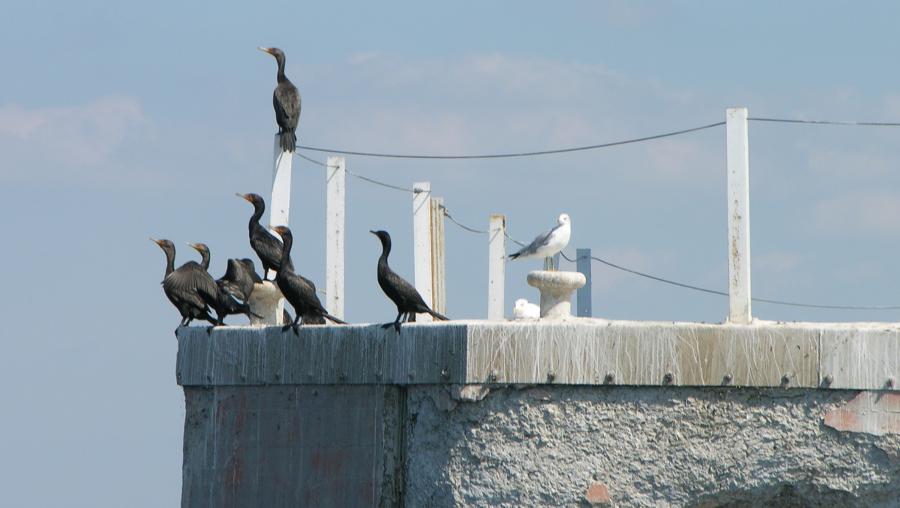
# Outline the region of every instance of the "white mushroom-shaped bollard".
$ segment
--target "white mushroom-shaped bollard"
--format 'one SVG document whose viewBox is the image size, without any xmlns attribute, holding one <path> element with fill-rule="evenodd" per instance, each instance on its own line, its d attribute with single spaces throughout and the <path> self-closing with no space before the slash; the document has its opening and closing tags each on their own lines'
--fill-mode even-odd
<svg viewBox="0 0 900 508">
<path fill-rule="evenodd" d="M 540 302 L 540 317 L 546 319 L 559 319 L 571 316 L 571 305 L 572 293 L 586 284 L 586 277 L 579 272 L 541 271 L 533 271 L 528 274 L 527 279 L 528 284 L 539 289 L 541 295 Z"/>
</svg>

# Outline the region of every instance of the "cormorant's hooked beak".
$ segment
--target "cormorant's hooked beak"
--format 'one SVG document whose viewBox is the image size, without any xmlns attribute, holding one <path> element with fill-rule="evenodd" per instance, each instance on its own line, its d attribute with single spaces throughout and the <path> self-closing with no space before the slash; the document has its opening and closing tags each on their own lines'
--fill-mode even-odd
<svg viewBox="0 0 900 508">
<path fill-rule="evenodd" d="M 368 231 L 372 234 L 377 236 L 377 235 L 376 231 L 372 230 Z"/>
<path fill-rule="evenodd" d="M 248 194 L 235 193 L 235 195 L 247 201 L 252 203 L 251 199 L 250 199 Z"/>
<path fill-rule="evenodd" d="M 272 48 L 262 47 L 258 47 L 257 49 L 271 55 L 272 54 L 271 49 Z"/>
<path fill-rule="evenodd" d="M 199 246 L 195 243 L 187 242 L 188 245 L 199 252 L 200 250 Z"/>
<path fill-rule="evenodd" d="M 155 239 L 151 237 L 149 239 L 153 242 L 157 244 L 158 245 L 160 245 L 160 240 Z"/>
</svg>

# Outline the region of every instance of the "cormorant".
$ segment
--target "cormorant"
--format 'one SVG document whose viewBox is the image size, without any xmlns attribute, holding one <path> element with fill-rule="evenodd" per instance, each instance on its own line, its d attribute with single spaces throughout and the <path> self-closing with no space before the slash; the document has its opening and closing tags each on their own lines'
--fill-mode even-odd
<svg viewBox="0 0 900 508">
<path fill-rule="evenodd" d="M 262 283 L 262 279 L 255 270 L 255 266 L 252 260 L 248 258 L 244 258 L 239 261 L 244 265 L 244 267 L 254 283 Z M 293 319 L 287 310 L 283 308 L 282 322 L 287 323 L 292 322 Z M 324 324 L 324 318 L 320 323 L 313 321 L 315 320 L 305 321 L 309 324 Z"/>
<path fill-rule="evenodd" d="M 178 310 L 182 317 L 179 327 L 188 325 L 193 319 L 203 319 L 215 326 L 218 322 L 209 313 L 209 308 L 216 300 L 218 292 L 216 284 L 201 265 L 192 260 L 175 269 L 174 267 L 175 251 L 174 243 L 166 239 L 158 240 L 151 238 L 165 253 L 167 261 L 164 279 L 161 283 L 165 294 L 170 301 Z"/>
<path fill-rule="evenodd" d="M 246 266 L 241 260 L 233 259 L 229 259 L 227 263 L 227 268 L 225 274 L 215 281 L 220 291 L 220 298 L 224 299 L 224 308 L 227 314 L 236 314 L 240 313 L 245 315 L 260 318 L 258 315 L 250 311 L 249 304 L 249 298 L 253 291 L 254 285 L 253 274 L 248 271 Z"/>
<path fill-rule="evenodd" d="M 263 273 L 261 278 L 266 279 L 268 270 L 279 271 L 281 264 L 283 242 L 258 223 L 265 211 L 265 203 L 262 197 L 255 193 L 235 194 L 249 202 L 254 206 L 254 212 L 249 221 L 248 225 L 250 245 L 261 259 Z M 293 265 L 289 256 L 287 257 L 288 269 L 293 270 Z"/>
<path fill-rule="evenodd" d="M 385 231 L 369 231 L 378 237 L 382 245 L 382 252 L 377 265 L 377 280 L 384 293 L 393 301 L 397 308 L 398 314 L 394 322 L 385 324 L 382 328 L 394 327 L 399 334 L 401 319 L 405 315 L 408 321 L 415 321 L 415 313 L 427 313 L 439 320 L 449 320 L 448 318 L 430 309 L 414 286 L 395 273 L 388 265 L 388 259 L 391 249 L 391 236 Z"/>
<path fill-rule="evenodd" d="M 224 325 L 224 318 L 229 315 L 242 314 L 250 317 L 262 318 L 251 311 L 246 300 L 252 290 L 252 281 L 246 273 L 236 274 L 232 271 L 232 276 L 237 278 L 240 282 L 233 282 L 224 278 L 230 276 L 226 270 L 226 276 L 213 282 L 217 289 L 215 301 L 207 303 L 217 312 L 217 325 Z M 201 254 L 201 261 L 200 266 L 211 281 L 212 277 L 208 272 L 210 261 L 210 253 L 207 245 L 202 243 L 189 243 L 189 245 Z M 232 264 L 229 259 L 228 270 L 236 269 L 243 271 L 243 265 L 239 263 Z M 250 286 L 248 291 L 246 285 L 249 281 Z"/>
<path fill-rule="evenodd" d="M 272 55 L 278 63 L 277 84 L 273 94 L 273 103 L 277 123 L 279 127 L 280 143 L 283 152 L 293 152 L 296 144 L 296 131 L 301 110 L 301 99 L 299 91 L 285 75 L 285 55 L 281 49 L 273 47 L 269 48 L 261 47 L 257 49 Z"/>
<path fill-rule="evenodd" d="M 276 274 L 275 282 L 284 296 L 294 308 L 296 316 L 292 322 L 283 327 L 283 331 L 293 327 L 295 335 L 298 335 L 298 322 L 302 317 L 302 324 L 312 324 L 312 321 L 318 321 L 322 324 L 325 318 L 339 324 L 346 324 L 345 322 L 329 314 L 318 298 L 314 284 L 307 279 L 293 272 L 292 268 L 285 268 L 288 262 L 293 240 L 291 230 L 286 226 L 278 226 L 271 228 L 282 237 L 284 244 L 281 263 L 283 267 Z"/>
<path fill-rule="evenodd" d="M 549 266 L 554 269 L 552 262 L 552 256 L 558 253 L 568 245 L 571 233 L 571 225 L 569 216 L 563 212 L 558 218 L 557 225 L 553 228 L 539 235 L 528 245 L 524 247 L 514 254 L 509 255 L 510 260 L 518 259 L 539 258 L 551 259 Z"/>
</svg>

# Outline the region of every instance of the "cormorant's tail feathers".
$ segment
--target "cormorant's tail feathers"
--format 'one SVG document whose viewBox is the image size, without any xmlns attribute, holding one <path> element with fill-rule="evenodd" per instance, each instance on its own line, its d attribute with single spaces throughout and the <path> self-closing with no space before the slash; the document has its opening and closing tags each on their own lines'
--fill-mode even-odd
<svg viewBox="0 0 900 508">
<path fill-rule="evenodd" d="M 326 318 L 337 324 L 345 325 L 349 324 L 348 323 L 333 316 L 325 312 L 324 317 Z"/>
<path fill-rule="evenodd" d="M 445 321 L 449 321 L 450 319 L 445 316 L 430 309 L 426 311 L 434 318 L 438 320 Z"/>
<path fill-rule="evenodd" d="M 510 254 L 508 257 L 508 259 L 512 260 L 517 259 L 520 255 L 520 253 L 516 252 L 518 253 Z"/>
<path fill-rule="evenodd" d="M 283 131 L 280 135 L 280 143 L 282 151 L 287 152 L 293 152 L 295 148 L 296 142 L 296 133 L 288 131 Z"/>
</svg>

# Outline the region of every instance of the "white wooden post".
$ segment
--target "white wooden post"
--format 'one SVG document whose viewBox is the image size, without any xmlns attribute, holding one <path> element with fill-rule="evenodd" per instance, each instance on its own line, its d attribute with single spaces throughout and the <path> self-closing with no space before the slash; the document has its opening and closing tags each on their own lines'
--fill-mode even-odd
<svg viewBox="0 0 900 508">
<path fill-rule="evenodd" d="M 489 221 L 489 247 L 488 316 L 488 320 L 503 320 L 505 312 L 504 304 L 505 288 L 506 244 L 506 216 L 501 214 L 491 214 Z"/>
<path fill-rule="evenodd" d="M 431 191 L 430 182 L 415 182 L 413 188 L 414 192 L 413 201 L 413 219 L 414 267 L 414 286 L 428 305 L 432 306 L 433 301 L 432 294 L 432 287 L 433 279 L 432 268 L 431 237 L 430 233 L 431 225 Z M 417 317 L 418 321 L 432 321 L 431 315 L 424 314 Z"/>
<path fill-rule="evenodd" d="M 293 154 L 289 152 L 282 152 L 280 144 L 280 138 L 277 133 L 274 137 L 274 165 L 271 198 L 269 202 L 269 226 L 288 225 L 290 201 L 292 164 Z M 276 324 L 281 324 L 284 306 L 284 299 L 280 298 L 273 313 L 277 319 Z M 270 270 L 265 276 L 269 278 L 274 278 L 274 272 Z"/>
<path fill-rule="evenodd" d="M 728 210 L 729 294 L 729 322 L 737 324 L 748 324 L 752 321 L 751 306 L 749 204 L 749 157 L 748 134 L 748 108 L 729 108 L 726 112 L 726 142 Z"/>
<path fill-rule="evenodd" d="M 443 198 L 432 196 L 430 216 L 431 220 L 430 234 L 431 238 L 432 268 L 432 292 L 433 302 L 432 309 L 441 314 L 446 314 L 445 259 L 445 240 L 444 227 Z"/>
<path fill-rule="evenodd" d="M 325 285 L 326 296 L 325 307 L 333 315 L 344 320 L 344 255 L 346 200 L 345 188 L 346 178 L 346 162 L 344 157 L 328 157 L 326 168 L 326 262 Z"/>
<path fill-rule="evenodd" d="M 576 251 L 576 269 L 585 276 L 586 284 L 577 290 L 576 315 L 579 317 L 592 317 L 592 294 L 591 290 L 592 284 L 592 277 L 591 270 L 592 266 L 591 249 L 587 248 L 578 248 Z"/>
</svg>

